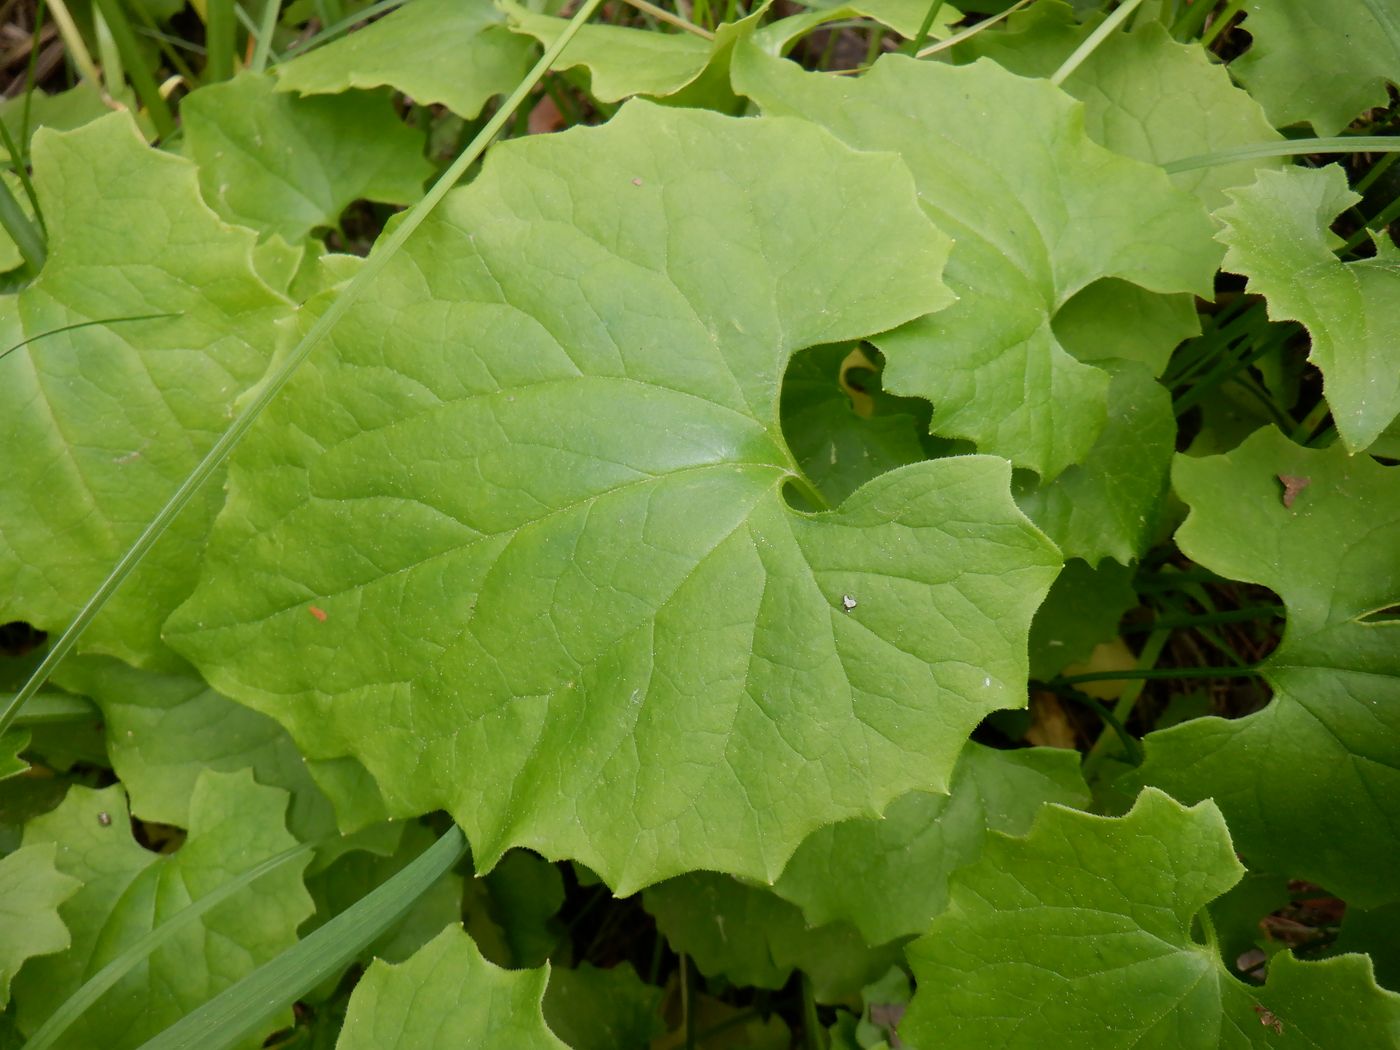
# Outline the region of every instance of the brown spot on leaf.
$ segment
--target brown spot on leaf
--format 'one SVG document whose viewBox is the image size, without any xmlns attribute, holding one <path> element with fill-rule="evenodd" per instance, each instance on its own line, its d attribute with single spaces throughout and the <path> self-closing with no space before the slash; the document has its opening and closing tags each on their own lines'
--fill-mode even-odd
<svg viewBox="0 0 1400 1050">
<path fill-rule="evenodd" d="M 100 826 L 105 827 L 109 827 L 112 823 L 112 818 L 106 811 L 100 811 L 97 815 L 97 820 Z"/>
<path fill-rule="evenodd" d="M 1291 508 L 1298 496 L 1311 482 L 1310 477 L 1281 474 L 1277 476 L 1284 489 L 1282 497 L 1282 501 L 1285 508 Z"/>
<path fill-rule="evenodd" d="M 313 617 L 320 622 L 325 622 L 327 618 L 327 613 L 322 609 L 315 605 L 309 605 L 308 610 Z"/>
<path fill-rule="evenodd" d="M 1259 1016 L 1262 1025 L 1269 1028 L 1277 1034 L 1282 1035 L 1284 1031 L 1284 1026 L 1280 1019 L 1269 1010 L 1260 1004 L 1253 1005 L 1254 1012 Z"/>
</svg>

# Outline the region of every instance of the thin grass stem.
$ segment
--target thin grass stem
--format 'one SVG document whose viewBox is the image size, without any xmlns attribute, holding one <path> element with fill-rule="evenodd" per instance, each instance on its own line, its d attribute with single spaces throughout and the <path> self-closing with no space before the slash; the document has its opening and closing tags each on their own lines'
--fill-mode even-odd
<svg viewBox="0 0 1400 1050">
<path fill-rule="evenodd" d="M 235 40 L 234 0 L 206 0 L 206 61 L 203 83 L 220 82 L 232 78 Z"/>
<path fill-rule="evenodd" d="M 659 21 L 710 41 L 715 39 L 714 33 L 683 18 L 645 0 L 623 0 L 630 6 L 639 11 L 649 15 Z"/>
<path fill-rule="evenodd" d="M 1017 0 L 1017 2 L 1001 12 L 959 33 L 953 35 L 944 40 L 920 50 L 915 57 L 925 59 L 957 45 L 977 35 L 986 29 L 1010 17 L 1013 13 L 1029 4 L 1033 0 Z"/>
<path fill-rule="evenodd" d="M 63 41 L 65 50 L 83 78 L 99 91 L 103 93 L 103 81 L 78 28 L 64 0 L 48 0 L 48 5 Z"/>
<path fill-rule="evenodd" d="M 271 45 L 281 7 L 281 0 L 265 0 L 261 17 L 255 38 L 256 42 L 250 65 L 252 72 L 259 74 L 264 73 L 271 53 Z"/>
<path fill-rule="evenodd" d="M 1208 167 L 1258 159 L 1318 154 L 1340 154 L 1362 152 L 1400 153 L 1400 136 L 1336 136 L 1310 138 L 1260 143 L 1237 147 L 1206 154 L 1195 155 L 1162 164 L 1162 169 L 1168 174 L 1176 174 Z"/>
<path fill-rule="evenodd" d="M 1124 0 L 1065 60 L 1050 78 L 1050 82 L 1059 87 L 1098 47 L 1110 35 L 1123 23 L 1142 2 L 1142 0 Z"/>
</svg>

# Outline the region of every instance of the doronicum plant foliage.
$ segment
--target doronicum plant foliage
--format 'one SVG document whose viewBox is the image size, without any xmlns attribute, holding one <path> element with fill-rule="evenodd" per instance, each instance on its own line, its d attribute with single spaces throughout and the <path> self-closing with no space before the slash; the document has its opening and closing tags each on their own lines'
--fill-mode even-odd
<svg viewBox="0 0 1400 1050">
<path fill-rule="evenodd" d="M 1400 262 L 1393 240 L 1400 8 L 1389 0 L 1330 5 L 1199 0 L 621 4 L 103 0 L 94 5 L 5 4 L 13 72 L 0 120 L 0 982 L 0 1044 L 43 1047 L 637 1048 L 1400 1047 Z"/>
</svg>

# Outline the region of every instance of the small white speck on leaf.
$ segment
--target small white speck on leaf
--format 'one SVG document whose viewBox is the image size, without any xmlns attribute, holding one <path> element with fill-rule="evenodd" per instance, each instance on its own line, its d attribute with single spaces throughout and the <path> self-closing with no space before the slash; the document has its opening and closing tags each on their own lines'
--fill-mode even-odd
<svg viewBox="0 0 1400 1050">
<path fill-rule="evenodd" d="M 848 594 L 843 596 L 841 602 L 843 611 L 848 613 L 857 607 L 858 601 L 852 596 Z"/>
<path fill-rule="evenodd" d="M 103 827 L 109 827 L 112 823 L 112 818 L 107 812 L 102 811 L 97 814 L 97 822 Z"/>
<path fill-rule="evenodd" d="M 985 676 L 983 684 L 984 688 L 990 688 L 992 685 L 992 680 L 989 676 Z"/>
</svg>

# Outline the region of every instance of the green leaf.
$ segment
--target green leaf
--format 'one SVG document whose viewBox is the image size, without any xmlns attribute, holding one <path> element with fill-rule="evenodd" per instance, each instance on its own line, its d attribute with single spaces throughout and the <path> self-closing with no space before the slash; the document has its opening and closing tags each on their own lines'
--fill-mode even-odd
<svg viewBox="0 0 1400 1050">
<path fill-rule="evenodd" d="M 355 988 L 336 1050 L 473 1050 L 508 1046 L 525 1050 L 566 1050 L 565 1045 L 546 1027 L 541 1006 L 549 969 L 505 971 L 485 960 L 460 925 L 449 926 L 405 963 L 391 965 L 376 960 Z"/>
<path fill-rule="evenodd" d="M 605 127 L 504 143 L 472 185 L 453 194 L 345 320 L 329 353 L 308 363 L 235 456 L 229 500 L 196 595 L 167 625 L 172 638 L 226 693 L 283 721 L 310 758 L 353 755 L 373 772 L 395 814 L 448 808 L 467 832 L 481 871 L 515 844 L 585 862 L 621 893 L 698 866 L 771 879 L 814 826 L 876 812 L 904 790 L 941 790 L 967 734 L 986 711 L 1024 703 L 1025 631 L 1059 558 L 1010 503 L 1006 464 L 979 456 L 924 463 L 882 475 L 828 514 L 794 513 L 782 489 L 804 482 L 783 446 L 777 409 L 781 376 L 794 350 L 880 331 L 947 301 L 937 279 L 948 243 L 919 213 L 908 176 L 893 156 L 856 153 L 800 121 L 742 120 L 633 103 Z M 836 243 L 804 207 L 814 200 L 881 200 L 881 210 Z"/>
<path fill-rule="evenodd" d="M 1057 544 L 1065 556 L 1096 564 L 1109 557 L 1126 566 L 1145 553 L 1155 538 L 1161 502 L 1166 494 L 1171 460 L 1175 450 L 1176 428 L 1169 392 L 1139 365 L 1125 363 L 1107 369 L 1113 377 L 1108 393 L 1108 423 L 1081 463 L 1069 468 L 1049 483 L 1038 483 L 1033 475 L 1022 472 L 1013 488 L 1019 507 Z"/>
<path fill-rule="evenodd" d="M 774 887 L 776 894 L 800 906 L 808 922 L 817 925 L 839 921 L 851 922 L 869 943 L 878 944 L 923 932 L 946 904 L 948 878 L 952 872 L 977 860 L 991 832 L 1024 833 L 1045 801 L 1084 807 L 1089 799 L 1074 752 L 1045 748 L 1001 752 L 970 742 L 958 764 L 948 795 L 910 793 L 892 803 L 881 819 L 849 821 L 818 830 L 803 843 Z"/>
<path fill-rule="evenodd" d="M 838 506 L 860 486 L 887 471 L 928 458 L 924 443 L 927 438 L 930 405 L 921 399 L 895 398 L 879 390 L 879 377 L 862 351 L 853 351 L 847 346 L 816 347 L 795 355 L 784 378 L 780 405 L 785 439 L 799 466 L 828 506 Z"/>
<path fill-rule="evenodd" d="M 815 999 L 826 1004 L 854 997 L 862 987 L 883 974 L 901 957 L 899 943 L 870 947 L 852 925 L 841 921 L 811 926 L 797 907 L 777 896 L 771 889 L 710 872 L 686 874 L 646 889 L 642 902 L 675 952 L 690 955 L 699 971 L 708 976 L 722 975 L 735 984 L 775 990 L 786 984 L 795 969 L 801 969 L 812 982 Z"/>
<path fill-rule="evenodd" d="M 1196 201 L 1172 187 L 1160 171 L 1104 150 L 1083 135 L 1081 107 L 1048 83 L 1019 78 L 986 61 L 959 68 L 887 55 L 860 79 L 806 73 L 749 45 L 735 53 L 735 87 L 773 114 L 802 116 L 818 122 L 857 148 L 898 151 L 912 168 L 924 207 L 956 240 L 946 278 L 961 300 L 955 306 L 874 340 L 887 356 L 887 389 L 932 400 L 934 433 L 965 438 L 1049 479 L 1085 457 L 1105 425 L 1109 374 L 1072 358 L 1051 328 L 1055 312 L 1083 288 L 1104 277 L 1116 277 L 1158 292 L 1193 291 L 1209 297 L 1218 253 L 1207 245 L 1209 221 Z"/>
<path fill-rule="evenodd" d="M 137 938 L 232 877 L 296 844 L 282 823 L 288 796 L 283 790 L 257 785 L 249 771 L 233 774 L 203 773 L 192 789 L 188 840 L 173 854 L 153 854 L 133 840 L 124 799 L 119 786 L 97 791 L 74 785 L 60 808 L 28 824 L 24 845 L 57 844 L 57 869 L 82 882 L 82 889 L 59 908 L 74 938 L 68 951 L 29 962 L 14 984 L 21 1028 L 29 1033 L 87 979 Z M 143 966 L 129 972 L 68 1030 L 59 1047 L 135 1047 L 296 940 L 296 926 L 312 912 L 300 875 L 307 859 L 286 864 L 216 908 L 157 949 Z M 271 1021 L 263 1036 L 277 1026 Z"/>
<path fill-rule="evenodd" d="M 1131 32 L 1110 33 L 1063 83 L 1064 90 L 1084 103 L 1084 127 L 1091 139 L 1116 152 L 1156 165 L 1251 144 L 1281 140 L 1256 100 L 1232 83 L 1228 72 L 1199 45 L 1174 42 L 1160 21 L 1140 17 Z M 984 56 L 1023 76 L 1050 76 L 1083 41 L 1099 20 L 1079 24 L 1068 4 L 1044 0 L 1008 19 L 1005 30 L 979 33 L 955 49 L 960 61 Z M 1285 162 L 1279 157 L 1199 168 L 1170 176 L 1174 185 L 1196 195 L 1209 211 L 1225 203 L 1224 189 L 1252 181 L 1258 168 L 1277 168 Z"/>
<path fill-rule="evenodd" d="M 56 844 L 50 843 L 26 846 L 0 859 L 0 1010 L 9 1003 L 11 981 L 26 960 L 63 951 L 70 946 L 69 931 L 59 913 L 59 906 L 80 890 L 82 882 L 59 871 L 55 865 Z"/>
<path fill-rule="evenodd" d="M 631 1050 L 650 1046 L 653 1039 L 666 1030 L 659 1013 L 663 989 L 642 982 L 629 963 L 624 962 L 609 969 L 602 969 L 583 962 L 577 969 L 555 969 L 551 973 L 543 1001 L 543 1013 L 548 1026 L 573 1050 Z"/>
<path fill-rule="evenodd" d="M 1174 1050 L 1284 1046 L 1306 1047 L 1384 1045 L 1400 1037 L 1400 997 L 1377 988 L 1365 956 L 1347 956 L 1320 962 L 1299 962 L 1286 952 L 1274 958 L 1265 987 L 1247 985 L 1228 974 L 1213 944 L 1197 941 L 1192 919 L 1213 898 L 1228 890 L 1243 874 L 1220 813 L 1208 801 L 1188 809 L 1149 788 L 1126 816 L 1114 820 L 1048 806 L 1025 839 L 998 838 L 989 843 L 981 861 L 954 877 L 949 907 L 908 951 L 918 987 L 899 1034 L 913 1045 L 961 1048 L 1069 1046 L 1086 1048 L 1170 1047 Z"/>
<path fill-rule="evenodd" d="M 393 87 L 421 105 L 441 104 L 465 119 L 475 119 L 490 98 L 511 90 L 524 78 L 533 50 L 529 42 L 510 33 L 503 25 L 504 18 L 489 0 L 412 0 L 387 16 L 307 54 L 275 67 L 280 90 L 309 95 L 336 94 L 354 88 Z"/>
<path fill-rule="evenodd" d="M 714 43 L 689 33 L 652 30 L 602 24 L 584 25 L 552 69 L 586 68 L 590 72 L 589 93 L 603 102 L 615 102 L 634 95 L 667 96 L 680 90 L 703 73 L 714 49 Z M 511 29 L 548 47 L 561 34 L 569 20 L 533 12 L 518 4 L 505 0 L 501 8 L 509 15 Z"/>
<path fill-rule="evenodd" d="M 1231 191 L 1232 204 L 1216 213 L 1224 228 L 1218 236 L 1228 247 L 1223 267 L 1248 276 L 1247 290 L 1266 297 L 1271 320 L 1296 320 L 1307 327 L 1312 338 L 1310 358 L 1324 373 L 1324 389 L 1338 432 L 1351 452 L 1367 449 L 1400 414 L 1400 352 L 1395 337 L 1395 319 L 1400 308 L 1400 258 L 1393 246 L 1383 245 L 1376 258 L 1343 263 L 1334 256 L 1330 221 L 1361 198 L 1347 188 L 1345 171 L 1336 164 L 1320 169 L 1291 168 L 1283 172 L 1263 173 L 1253 185 Z"/>
<path fill-rule="evenodd" d="M 1274 589 L 1287 606 L 1287 625 L 1281 645 L 1262 666 L 1274 699 L 1260 712 L 1238 719 L 1199 718 L 1145 737 L 1147 760 L 1139 776 L 1183 799 L 1213 798 L 1225 814 L 1237 845 L 1249 867 L 1316 882 L 1356 906 L 1371 907 L 1400 898 L 1389 864 L 1400 847 L 1400 620 L 1367 621 L 1372 612 L 1400 603 L 1400 469 L 1382 467 L 1366 456 L 1350 457 L 1340 445 L 1319 452 L 1294 445 L 1276 431 L 1265 428 L 1228 455 L 1197 459 L 1178 456 L 1173 475 L 1175 489 L 1192 510 L 1176 539 L 1191 559 L 1225 576 Z M 1306 483 L 1286 507 L 1283 475 Z"/>
<path fill-rule="evenodd" d="M 1231 64 L 1231 71 L 1264 107 L 1276 127 L 1308 121 L 1320 136 L 1336 135 L 1363 110 L 1388 104 L 1387 84 L 1400 82 L 1400 16 L 1391 0 L 1359 0 L 1325 9 L 1307 0 L 1251 0 L 1245 6 L 1248 16 L 1244 24 L 1253 42 L 1249 50 Z"/>
<path fill-rule="evenodd" d="M 656 30 L 595 24 L 583 26 L 551 69 L 587 68 L 589 75 L 589 94 L 606 103 L 637 95 L 668 98 L 672 104 L 702 107 L 725 111 L 736 110 L 738 103 L 728 83 L 729 62 L 736 43 L 746 38 L 764 15 L 761 9 L 746 19 L 720 24 L 711 41 L 690 33 L 663 33 Z M 563 31 L 569 20 L 533 13 L 511 0 L 503 0 L 503 8 L 510 16 L 513 30 L 533 37 L 548 48 Z"/>
<path fill-rule="evenodd" d="M 67 660 L 54 677 L 63 687 L 90 697 L 102 711 L 107 749 L 112 766 L 127 793 L 132 814 L 141 820 L 189 827 L 194 786 L 205 769 L 229 773 L 249 768 L 260 784 L 283 788 L 292 796 L 286 824 L 299 841 L 310 841 L 335 832 L 334 816 L 329 803 L 309 775 L 305 763 L 287 733 L 270 718 L 225 698 L 191 672 L 161 674 L 137 670 L 108 657 L 83 657 Z"/>
<path fill-rule="evenodd" d="M 1088 364 L 1105 365 L 1115 362 L 1132 362 L 1142 365 L 1156 378 L 1162 374 L 1174 350 L 1185 340 L 1200 334 L 1200 322 L 1193 296 L 1178 294 L 1166 295 L 1150 292 L 1136 285 L 1112 278 L 1106 278 L 1092 283 L 1069 299 L 1056 313 L 1052 322 L 1054 335 L 1077 360 Z"/>
<path fill-rule="evenodd" d="M 13 342 L 81 322 L 128 318 L 47 336 L 0 358 L 0 442 L 11 468 L 0 473 L 0 621 L 23 619 L 49 630 L 65 625 L 224 427 L 232 401 L 261 375 L 276 340 L 275 322 L 291 305 L 264 284 L 252 266 L 253 232 L 225 225 L 200 199 L 192 163 L 145 147 L 127 115 L 113 114 L 70 133 L 39 132 L 34 141 L 35 182 L 48 223 L 50 258 L 36 282 L 0 308 L 18 322 Z M 207 529 L 223 497 L 216 483 L 204 489 L 85 634 L 83 646 L 140 665 L 179 666 L 159 638 L 160 621 L 189 593 Z"/>
<path fill-rule="evenodd" d="M 85 81 L 70 89 L 52 95 L 36 88 L 28 102 L 30 136 L 42 126 L 60 131 L 72 130 L 111 113 L 111 109 L 104 101 L 100 90 Z M 19 141 L 24 125 L 26 98 L 23 94 L 0 102 L 0 118 L 21 152 L 25 152 L 27 144 Z M 0 143 L 0 163 L 13 164 L 8 152 Z M 117 101 L 130 105 L 132 100 L 128 92 L 120 92 Z"/>
<path fill-rule="evenodd" d="M 272 78 L 244 72 L 232 80 L 198 89 L 180 103 L 188 155 L 197 163 L 203 197 L 226 221 L 254 228 L 262 236 L 276 235 L 295 245 L 316 227 L 334 226 L 345 207 L 358 198 L 402 206 L 416 200 L 433 168 L 423 156 L 425 135 L 402 124 L 387 92 L 353 92 L 327 97 L 302 98 L 274 91 Z"/>
<path fill-rule="evenodd" d="M 30 746 L 31 734 L 28 729 L 11 729 L 0 735 L 0 781 L 26 772 L 31 764 L 20 755 Z"/>
<path fill-rule="evenodd" d="M 490 914 L 501 930 L 511 957 L 512 968 L 525 969 L 536 967 L 545 962 L 564 938 L 565 928 L 557 917 L 566 897 L 562 874 L 556 866 L 525 850 L 512 850 L 483 878 L 491 898 Z"/>
<path fill-rule="evenodd" d="M 430 829 L 417 822 L 392 825 L 401 831 L 396 847 L 388 856 L 377 856 L 365 850 L 351 851 L 306 881 L 316 907 L 315 917 L 299 931 L 303 937 L 333 917 L 346 911 L 426 852 L 437 838 Z M 365 953 L 393 962 L 404 961 L 437 935 L 444 927 L 461 920 L 464 880 L 461 875 L 448 871 L 416 898 L 408 911 L 365 949 Z M 333 984 L 338 975 L 331 975 L 326 984 Z"/>
<path fill-rule="evenodd" d="M 1133 570 L 1110 560 L 1094 568 L 1080 559 L 1069 560 L 1034 617 L 1029 640 L 1031 678 L 1045 681 L 1071 664 L 1085 661 L 1097 645 L 1116 637 L 1123 614 L 1138 604 L 1138 597 L 1132 586 Z"/>
</svg>

